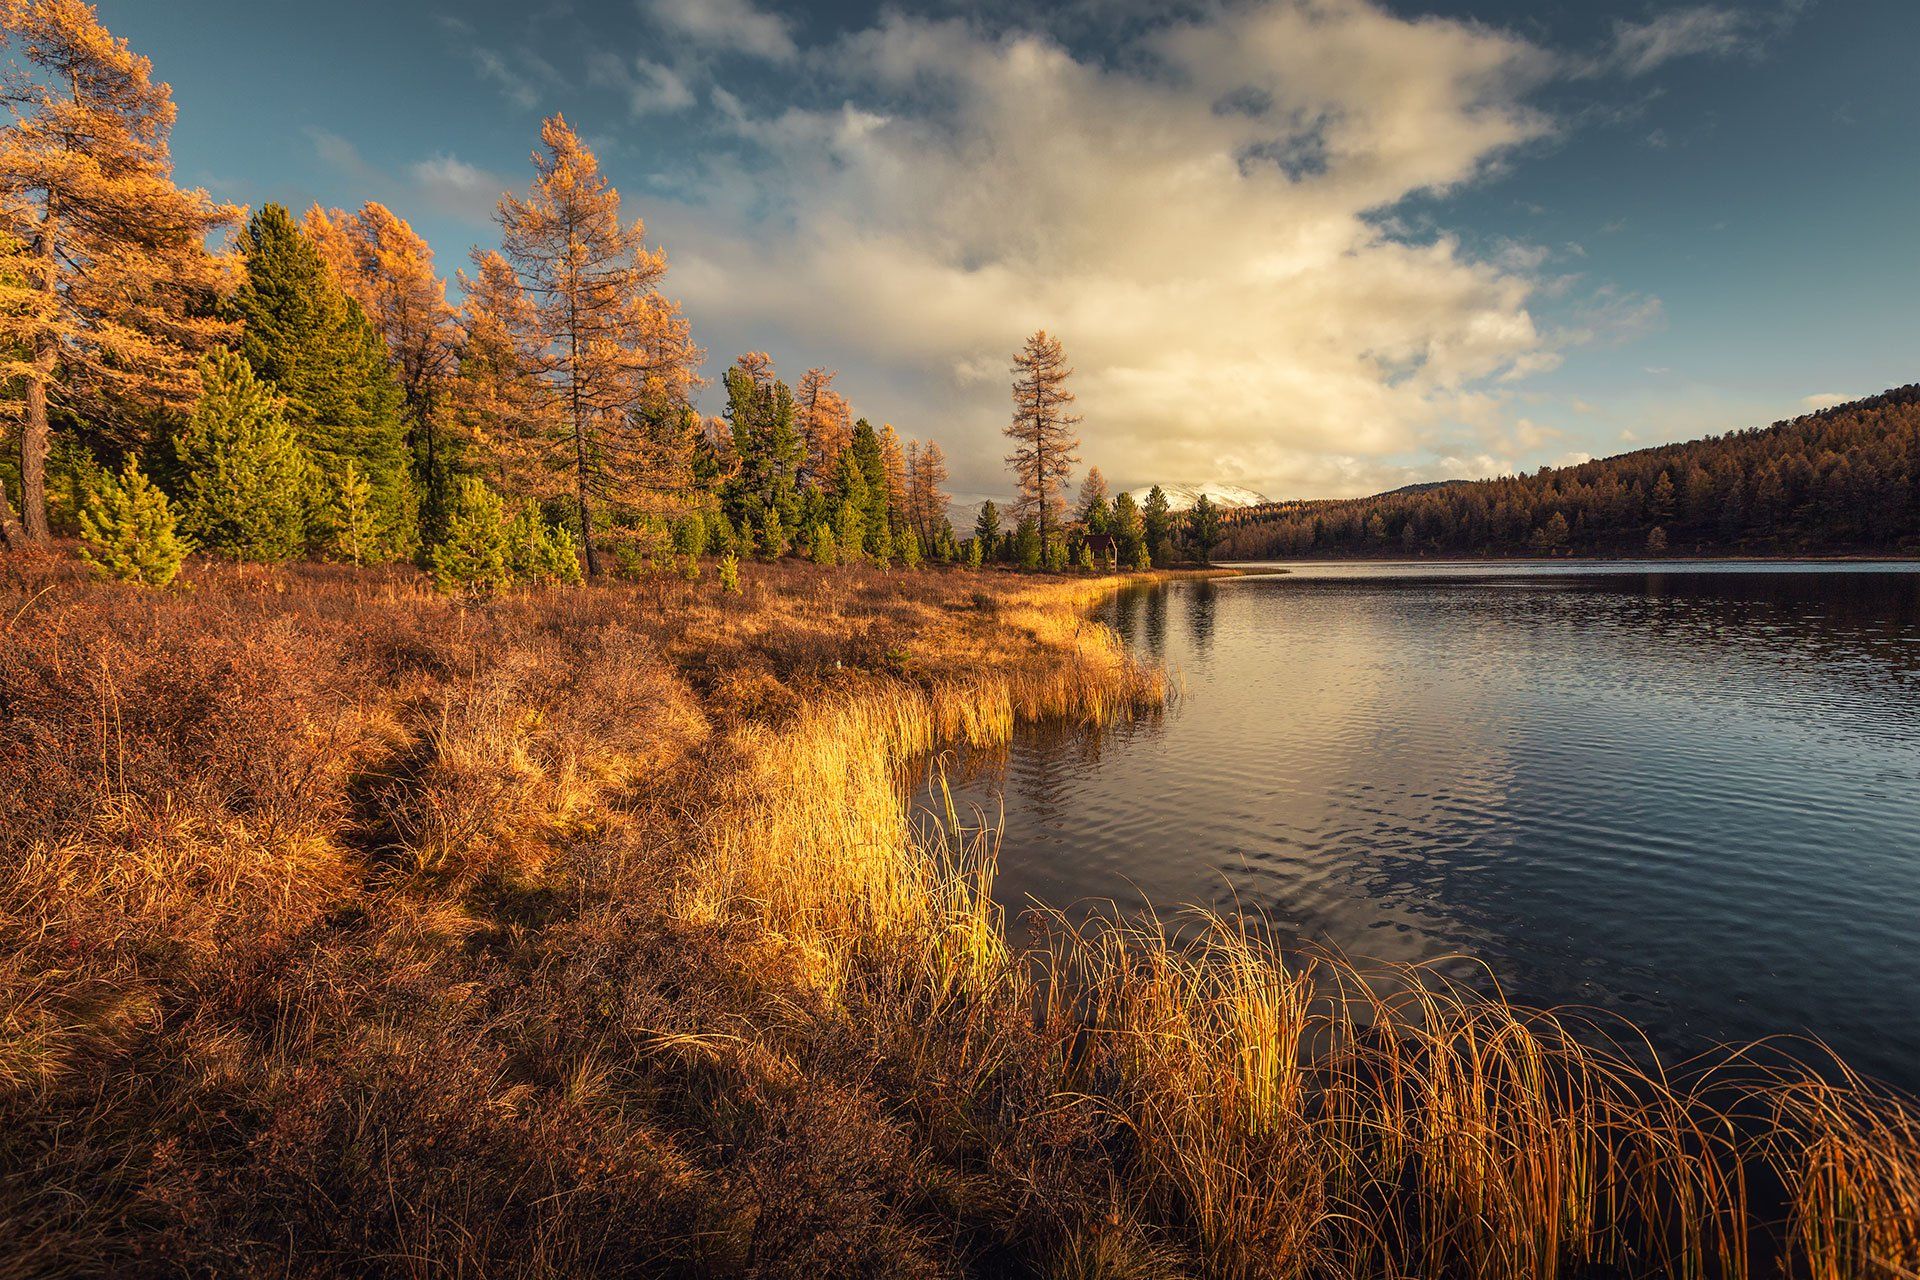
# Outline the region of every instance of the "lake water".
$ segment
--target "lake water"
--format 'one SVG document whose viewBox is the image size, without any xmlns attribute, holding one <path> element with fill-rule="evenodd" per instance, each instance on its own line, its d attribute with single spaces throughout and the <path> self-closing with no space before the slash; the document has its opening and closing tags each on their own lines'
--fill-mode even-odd
<svg viewBox="0 0 1920 1280">
<path fill-rule="evenodd" d="M 1100 613 L 1140 654 L 1173 670 L 1182 692 L 1164 716 L 1092 737 L 1042 728 L 1023 730 L 1004 758 L 947 762 L 959 806 L 1003 825 L 998 892 L 1012 915 L 1034 900 L 1065 908 L 1203 905 L 1263 913 L 1284 943 L 1332 947 L 1362 959 L 1482 961 L 1518 1001 L 1625 1013 L 1670 1054 L 1784 1033 L 1816 1034 L 1865 1072 L 1920 1089 L 1920 565 L 1667 564 L 1295 564 L 1289 573 L 1128 590 Z"/>
</svg>

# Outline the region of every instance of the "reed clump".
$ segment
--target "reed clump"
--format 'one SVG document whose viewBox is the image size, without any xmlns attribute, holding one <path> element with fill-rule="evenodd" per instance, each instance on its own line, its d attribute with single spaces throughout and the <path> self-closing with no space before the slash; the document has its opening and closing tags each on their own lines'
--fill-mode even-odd
<svg viewBox="0 0 1920 1280">
<path fill-rule="evenodd" d="M 1015 953 L 991 899 L 992 833 L 916 837 L 901 802 L 901 768 L 943 745 L 1002 746 L 1026 719 L 1105 724 L 1157 709 L 1166 689 L 1083 614 L 1105 582 L 748 566 L 738 597 L 674 579 L 452 604 L 403 571 L 192 566 L 190 591 L 158 594 L 91 582 L 67 563 L 8 566 L 0 620 L 0 1275 L 125 1274 L 1240 1277 L 1702 1275 L 1903 1276 L 1920 1270 L 1920 1111 L 1867 1082 L 1757 1050 L 1669 1068 L 1575 1020 L 1520 1010 L 1427 973 L 1283 954 L 1241 921 L 1043 923 L 1047 946 Z"/>
</svg>

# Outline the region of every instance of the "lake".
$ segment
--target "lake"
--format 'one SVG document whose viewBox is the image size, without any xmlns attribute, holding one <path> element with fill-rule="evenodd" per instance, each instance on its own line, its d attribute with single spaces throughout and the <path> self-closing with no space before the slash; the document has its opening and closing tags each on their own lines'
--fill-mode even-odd
<svg viewBox="0 0 1920 1280">
<path fill-rule="evenodd" d="M 1639 564 L 1299 564 L 1282 574 L 1128 589 L 1099 611 L 1137 653 L 1173 672 L 1179 692 L 1166 714 L 1093 737 L 1044 727 L 1023 729 L 1005 756 L 946 761 L 960 811 L 1003 824 L 998 893 L 1013 918 L 1034 900 L 1067 909 L 1202 906 L 1261 913 L 1281 940 L 1386 961 L 1434 961 L 1474 982 L 1481 962 L 1518 1002 L 1623 1013 L 1672 1055 L 1784 1033 L 1817 1035 L 1860 1070 L 1920 1092 L 1920 565 L 1659 562 Z"/>
</svg>

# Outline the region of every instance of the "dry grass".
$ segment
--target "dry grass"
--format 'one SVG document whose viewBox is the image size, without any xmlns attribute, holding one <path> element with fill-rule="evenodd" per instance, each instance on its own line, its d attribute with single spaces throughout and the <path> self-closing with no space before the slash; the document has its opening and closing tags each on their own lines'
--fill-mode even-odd
<svg viewBox="0 0 1920 1280">
<path fill-rule="evenodd" d="M 1360 1276 L 1911 1275 L 1920 1270 L 1920 1112 L 1866 1084 L 1754 1053 L 1661 1075 L 1583 1028 L 1478 997 L 1426 974 L 1284 958 L 1246 930 L 1203 919 L 1172 946 L 1157 927 L 1054 928 L 1044 954 L 1012 954 L 989 894 L 991 839 L 976 833 L 917 848 L 899 800 L 900 768 L 939 743 L 1003 744 L 1019 720 L 1055 716 L 1096 724 L 1154 709 L 1165 691 L 1080 613 L 1105 585 L 958 573 L 903 576 L 750 565 L 744 598 L 670 580 L 455 607 L 400 573 L 198 568 L 192 591 L 158 596 L 92 583 L 59 560 L 5 566 L 0 619 L 0 1274 Z"/>
</svg>

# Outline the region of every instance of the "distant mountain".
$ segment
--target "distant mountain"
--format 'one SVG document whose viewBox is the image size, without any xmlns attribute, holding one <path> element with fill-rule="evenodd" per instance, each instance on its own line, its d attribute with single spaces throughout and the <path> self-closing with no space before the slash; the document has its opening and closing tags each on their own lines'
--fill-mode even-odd
<svg viewBox="0 0 1920 1280">
<path fill-rule="evenodd" d="M 1459 480 L 1441 480 L 1439 481 L 1420 482 L 1402 486 L 1374 495 L 1373 498 L 1385 498 L 1394 496 L 1424 493 L 1450 485 L 1464 482 Z"/>
<path fill-rule="evenodd" d="M 1226 484 L 1209 483 L 1196 486 L 1160 485 L 1168 500 L 1170 511 L 1179 512 L 1191 509 L 1203 492 L 1218 507 L 1229 510 L 1268 504 L 1270 500 L 1264 495 L 1248 489 Z M 1151 486 L 1128 491 L 1137 503 L 1144 504 L 1151 490 Z"/>
<path fill-rule="evenodd" d="M 1294 502 L 1230 513 L 1221 558 L 1532 555 L 1912 554 L 1920 550 L 1920 386 L 1909 386 L 1760 428 L 1651 448 L 1575 465 L 1492 479 L 1414 486 L 1369 498 Z"/>
</svg>

